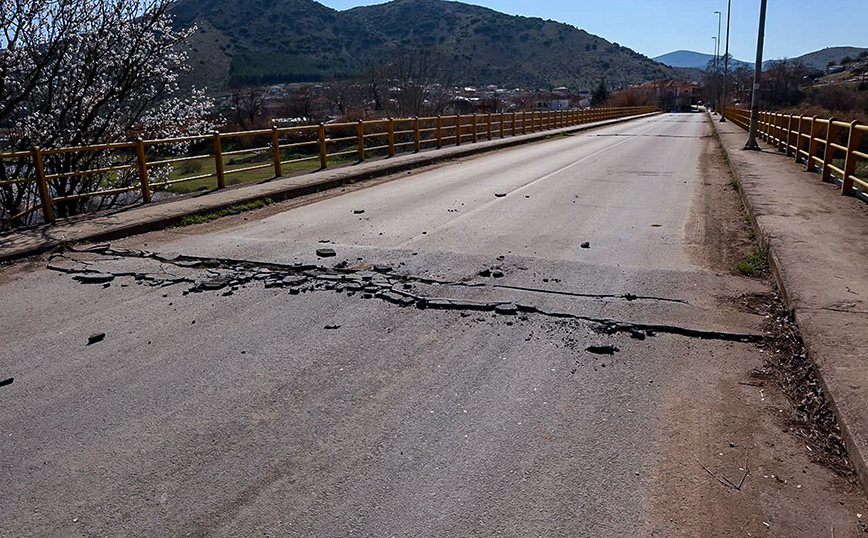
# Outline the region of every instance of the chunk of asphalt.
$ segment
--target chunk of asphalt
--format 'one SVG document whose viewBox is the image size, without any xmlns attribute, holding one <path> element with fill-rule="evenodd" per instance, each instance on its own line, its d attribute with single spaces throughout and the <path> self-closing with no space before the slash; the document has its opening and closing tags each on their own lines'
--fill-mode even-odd
<svg viewBox="0 0 868 538">
<path fill-rule="evenodd" d="M 333 324 L 329 324 L 324 326 L 324 329 L 329 330 L 336 330 L 341 328 L 341 325 Z"/>
<path fill-rule="evenodd" d="M 292 287 L 289 289 L 289 293 L 292 295 L 298 295 L 300 292 L 301 291 L 299 287 Z"/>
<path fill-rule="evenodd" d="M 494 270 L 493 272 L 492 270 L 491 276 L 495 278 L 500 278 L 504 277 L 504 273 L 500 270 Z"/>
<path fill-rule="evenodd" d="M 506 195 L 506 193 L 500 192 L 496 192 L 494 193 L 495 197 L 505 197 Z"/>
<path fill-rule="evenodd" d="M 513 315 L 517 314 L 518 310 L 517 305 L 510 303 L 504 304 L 499 304 L 495 306 L 495 313 L 505 315 Z"/>
<path fill-rule="evenodd" d="M 336 256 L 336 253 L 334 249 L 328 248 L 321 248 L 316 250 L 316 255 L 319 257 L 332 257 Z"/>
<path fill-rule="evenodd" d="M 584 249 L 589 249 L 590 247 L 590 243 L 588 242 L 585 242 L 581 243 L 580 247 Z"/>
<path fill-rule="evenodd" d="M 87 345 L 89 346 L 104 340 L 104 339 L 106 335 L 103 331 L 103 333 L 95 333 L 89 336 Z"/>
<path fill-rule="evenodd" d="M 385 273 L 392 271 L 392 267 L 387 265 L 374 265 L 373 268 L 374 272 Z"/>
<path fill-rule="evenodd" d="M 11 377 L 6 379 L 0 380 L 0 387 L 12 384 L 14 381 L 14 377 Z"/>
<path fill-rule="evenodd" d="M 491 270 L 487 268 L 478 273 L 478 276 L 485 277 L 487 277 L 491 276 Z"/>
<path fill-rule="evenodd" d="M 79 274 L 72 277 L 75 280 L 81 283 L 86 284 L 102 284 L 110 282 L 116 277 L 112 274 L 96 273 L 86 273 L 84 274 Z"/>
<path fill-rule="evenodd" d="M 613 355 L 621 349 L 613 345 L 603 344 L 596 344 L 587 347 L 586 350 L 591 353 L 598 354 Z"/>
<path fill-rule="evenodd" d="M 353 212 L 355 214 L 361 214 L 365 213 L 365 210 L 363 209 L 354 209 Z"/>
</svg>

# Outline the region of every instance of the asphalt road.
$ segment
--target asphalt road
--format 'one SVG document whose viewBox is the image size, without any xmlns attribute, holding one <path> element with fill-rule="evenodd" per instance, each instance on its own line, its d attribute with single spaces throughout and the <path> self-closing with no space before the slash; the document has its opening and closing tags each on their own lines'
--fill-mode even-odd
<svg viewBox="0 0 868 538">
<path fill-rule="evenodd" d="M 779 393 L 749 377 L 767 351 L 746 340 L 760 334 L 764 313 L 741 306 L 745 297 L 768 297 L 768 283 L 732 274 L 731 258 L 750 246 L 729 180 L 709 163 L 715 147 L 703 115 L 658 116 L 426 169 L 387 181 L 197 226 L 138 236 L 101 249 L 23 262 L 0 269 L 4 340 L 0 377 L 16 377 L 0 394 L 0 536 L 789 536 L 857 536 L 857 512 L 867 509 L 861 491 L 811 460 L 800 438 L 784 432 L 787 403 Z M 78 283 L 81 272 L 118 275 L 106 283 Z M 744 475 L 743 489 L 729 488 L 718 477 L 737 481 Z M 614 346 L 609 355 L 587 351 L 589 346 Z M 92 333 L 105 333 L 105 339 L 87 346 Z M 335 257 L 317 257 L 323 247 L 335 250 Z"/>
</svg>

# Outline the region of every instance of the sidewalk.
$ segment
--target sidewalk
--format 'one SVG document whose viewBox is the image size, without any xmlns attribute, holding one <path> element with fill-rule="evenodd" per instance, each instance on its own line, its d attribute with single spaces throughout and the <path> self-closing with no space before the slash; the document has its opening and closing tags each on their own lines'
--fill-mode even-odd
<svg viewBox="0 0 868 538">
<path fill-rule="evenodd" d="M 384 158 L 297 175 L 235 186 L 219 191 L 188 195 L 147 205 L 140 204 L 98 213 L 85 215 L 0 236 L 0 263 L 41 253 L 63 244 L 84 241 L 104 241 L 174 226 L 185 216 L 208 213 L 240 204 L 268 198 L 276 202 L 338 187 L 346 183 L 379 177 L 467 156 L 543 140 L 554 135 L 584 131 L 658 114 L 652 113 L 643 115 L 597 122 L 564 128 L 477 142 L 463 142 L 461 146 L 453 146 Z"/>
<path fill-rule="evenodd" d="M 864 490 L 868 492 L 868 346 L 865 342 L 868 334 L 868 204 L 852 197 L 841 197 L 839 187 L 821 182 L 818 174 L 806 172 L 804 167 L 761 141 L 762 152 L 742 150 L 748 133 L 731 122 L 721 124 L 715 116 L 714 123 L 731 163 L 731 168 L 741 182 L 743 199 L 758 233 L 769 241 L 771 268 L 788 307 L 793 309 L 807 349 L 840 422 L 849 453 Z"/>
</svg>

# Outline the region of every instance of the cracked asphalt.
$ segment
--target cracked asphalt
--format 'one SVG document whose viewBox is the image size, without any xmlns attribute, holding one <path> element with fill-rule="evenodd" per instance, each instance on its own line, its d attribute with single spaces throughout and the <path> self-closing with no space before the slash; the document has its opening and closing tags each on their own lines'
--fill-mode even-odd
<svg viewBox="0 0 868 538">
<path fill-rule="evenodd" d="M 88 245 L 0 268 L 4 339 L 0 377 L 16 377 L 0 391 L 0 536 L 824 536 L 859 536 L 866 504 L 859 487 L 813 461 L 803 441 L 787 431 L 788 403 L 775 387 L 750 376 L 764 359 L 763 312 L 739 307 L 739 297 L 769 295 L 768 282 L 734 275 L 730 268 L 750 247 L 736 195 L 720 172 L 704 115 L 657 116 L 422 170 L 196 226 L 146 234 L 107 245 Z"/>
</svg>

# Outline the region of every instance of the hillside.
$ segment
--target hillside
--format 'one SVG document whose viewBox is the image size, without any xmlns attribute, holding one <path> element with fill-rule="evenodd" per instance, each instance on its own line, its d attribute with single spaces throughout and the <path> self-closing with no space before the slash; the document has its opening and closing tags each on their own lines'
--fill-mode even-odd
<svg viewBox="0 0 868 538">
<path fill-rule="evenodd" d="M 679 68 L 693 68 L 705 70 L 708 64 L 714 57 L 713 55 L 701 53 L 693 51 L 681 50 L 672 52 L 653 58 L 654 60 L 669 66 Z M 730 62 L 734 65 L 742 64 L 752 66 L 753 63 L 731 58 Z"/>
<path fill-rule="evenodd" d="M 864 52 L 868 52 L 868 48 L 848 47 L 829 47 L 821 50 L 808 53 L 793 59 L 801 62 L 805 65 L 817 69 L 824 70 L 830 62 L 838 63 L 844 58 L 848 56 L 855 58 Z"/>
<path fill-rule="evenodd" d="M 507 87 L 545 88 L 564 85 L 574 88 L 592 88 L 604 76 L 612 86 L 660 78 L 676 78 L 693 74 L 665 66 L 629 49 L 566 24 L 541 19 L 507 15 L 486 8 L 445 0 L 401 0 L 339 12 L 311 0 L 249 0 L 240 3 L 221 0 L 181 0 L 172 8 L 177 26 L 199 25 L 200 30 L 192 39 L 191 63 L 195 71 L 185 78 L 192 83 L 218 89 L 233 85 L 253 85 L 284 82 L 307 82 L 361 75 L 369 61 L 381 61 L 400 49 L 431 49 L 448 61 L 450 78 L 457 84 L 496 84 Z"/>
</svg>

